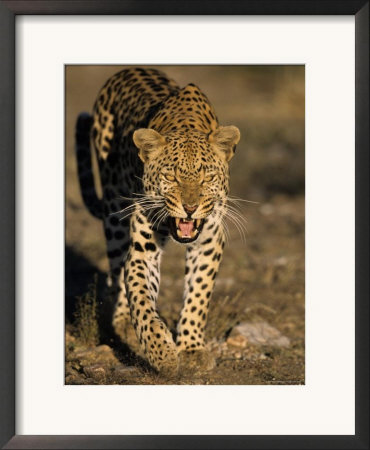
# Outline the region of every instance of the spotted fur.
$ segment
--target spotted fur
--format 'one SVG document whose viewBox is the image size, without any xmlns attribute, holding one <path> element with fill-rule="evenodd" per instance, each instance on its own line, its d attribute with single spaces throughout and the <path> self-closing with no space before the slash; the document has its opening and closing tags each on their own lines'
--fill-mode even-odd
<svg viewBox="0 0 370 450">
<path fill-rule="evenodd" d="M 224 230 L 222 224 L 228 192 L 229 174 L 228 162 L 233 155 L 239 139 L 239 130 L 234 126 L 220 127 L 214 109 L 205 95 L 193 83 L 181 88 L 163 73 L 153 69 L 131 68 L 119 72 L 108 80 L 99 93 L 94 108 L 93 117 L 83 113 L 78 119 L 76 133 L 78 169 L 83 200 L 92 214 L 103 220 L 110 266 L 110 283 L 117 298 L 113 321 L 116 332 L 125 340 L 128 330 L 133 326 L 142 352 L 154 369 L 174 373 L 180 368 L 212 368 L 213 362 L 205 348 L 205 329 L 209 305 L 224 246 Z M 186 246 L 186 260 L 184 302 L 174 338 L 158 313 L 157 305 L 160 277 L 160 264 L 163 248 L 170 237 Z M 91 170 L 90 139 L 97 154 L 103 198 L 98 200 Z"/>
</svg>

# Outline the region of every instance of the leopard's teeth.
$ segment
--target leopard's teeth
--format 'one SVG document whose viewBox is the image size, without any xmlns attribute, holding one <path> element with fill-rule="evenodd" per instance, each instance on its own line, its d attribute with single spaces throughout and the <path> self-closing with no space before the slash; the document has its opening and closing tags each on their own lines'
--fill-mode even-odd
<svg viewBox="0 0 370 450">
<path fill-rule="evenodd" d="M 175 218 L 176 225 L 177 229 L 179 227 L 180 219 L 181 218 Z"/>
<path fill-rule="evenodd" d="M 201 222 L 200 219 L 196 219 L 195 222 L 195 227 L 198 228 L 199 228 Z"/>
</svg>

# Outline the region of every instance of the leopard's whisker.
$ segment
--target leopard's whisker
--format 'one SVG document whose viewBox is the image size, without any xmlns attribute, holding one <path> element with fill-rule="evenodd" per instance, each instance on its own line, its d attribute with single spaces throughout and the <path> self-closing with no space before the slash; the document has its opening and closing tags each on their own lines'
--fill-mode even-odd
<svg viewBox="0 0 370 450">
<path fill-rule="evenodd" d="M 163 213 L 166 213 L 166 211 L 164 207 L 163 207 L 156 213 L 155 214 L 153 218 L 155 217 L 155 219 L 153 225 L 153 229 L 156 225 L 157 221 L 161 220 L 159 219 L 162 217 Z M 159 222 L 158 222 L 158 226 L 159 226 Z"/>
<path fill-rule="evenodd" d="M 123 220 L 128 217 L 132 215 L 135 211 L 136 210 L 136 206 L 139 206 L 144 213 L 147 211 L 158 208 L 158 206 L 157 204 L 153 204 L 143 205 L 133 204 L 128 207 L 123 209 L 123 210 L 113 213 L 110 215 L 116 214 L 123 213 L 127 212 L 118 220 Z M 131 212 L 130 210 L 131 208 Z"/>
<path fill-rule="evenodd" d="M 228 228 L 226 225 L 226 219 L 229 219 L 234 225 L 238 231 L 244 243 L 246 242 L 245 232 L 248 232 L 246 226 L 246 218 L 234 207 L 220 200 L 216 203 L 217 207 L 216 209 L 221 212 L 222 217 L 224 224 L 224 228 L 228 230 Z"/>
<path fill-rule="evenodd" d="M 247 220 L 245 216 L 238 210 L 232 206 L 231 205 L 227 205 L 226 207 L 226 211 L 231 212 L 243 222 L 243 223 L 247 224 Z"/>
<path fill-rule="evenodd" d="M 227 199 L 228 200 L 232 202 L 238 203 L 239 202 L 243 202 L 255 204 L 259 204 L 260 202 L 253 201 L 233 196 L 228 196 Z"/>
<path fill-rule="evenodd" d="M 158 228 L 159 228 L 161 224 L 162 224 L 164 220 L 166 220 L 169 215 L 169 213 L 165 210 L 162 216 L 162 218 L 159 222 L 158 224 Z"/>
<path fill-rule="evenodd" d="M 145 199 L 141 199 L 143 200 L 136 201 L 124 208 L 120 210 L 109 214 L 110 215 L 114 215 L 118 214 L 123 213 L 131 209 L 135 210 L 137 204 L 144 207 L 148 205 L 148 206 L 155 205 L 153 204 L 157 205 L 159 203 L 156 201 Z"/>
<path fill-rule="evenodd" d="M 224 206 L 221 202 L 217 202 L 215 205 L 214 209 L 218 215 L 221 223 L 222 228 L 224 231 L 226 241 L 228 244 L 231 238 L 230 235 L 230 232 L 226 221 L 224 215 Z"/>
<path fill-rule="evenodd" d="M 237 216 L 231 211 L 226 211 L 224 217 L 230 220 L 235 226 L 239 232 L 240 236 L 245 244 L 246 240 L 245 232 L 247 232 L 245 225 L 238 216 Z"/>
</svg>

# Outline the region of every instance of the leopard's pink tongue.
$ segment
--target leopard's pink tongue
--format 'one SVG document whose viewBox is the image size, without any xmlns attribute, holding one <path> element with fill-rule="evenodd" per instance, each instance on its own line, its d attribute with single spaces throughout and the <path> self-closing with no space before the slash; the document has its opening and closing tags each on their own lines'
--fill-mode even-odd
<svg viewBox="0 0 370 450">
<path fill-rule="evenodd" d="M 192 232 L 194 227 L 194 223 L 193 221 L 185 222 L 181 220 L 180 221 L 178 226 L 181 232 L 183 238 L 184 237 L 191 237 L 191 232 Z"/>
</svg>

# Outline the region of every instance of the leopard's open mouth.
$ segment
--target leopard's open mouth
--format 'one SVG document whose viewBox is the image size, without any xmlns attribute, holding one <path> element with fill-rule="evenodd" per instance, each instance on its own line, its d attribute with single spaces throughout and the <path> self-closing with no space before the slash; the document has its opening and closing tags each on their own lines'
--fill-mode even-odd
<svg viewBox="0 0 370 450">
<path fill-rule="evenodd" d="M 204 219 L 184 219 L 172 217 L 169 217 L 168 221 L 169 223 L 169 228 L 173 238 L 177 241 L 181 243 L 190 243 L 196 240 L 202 230 L 204 223 Z"/>
</svg>

